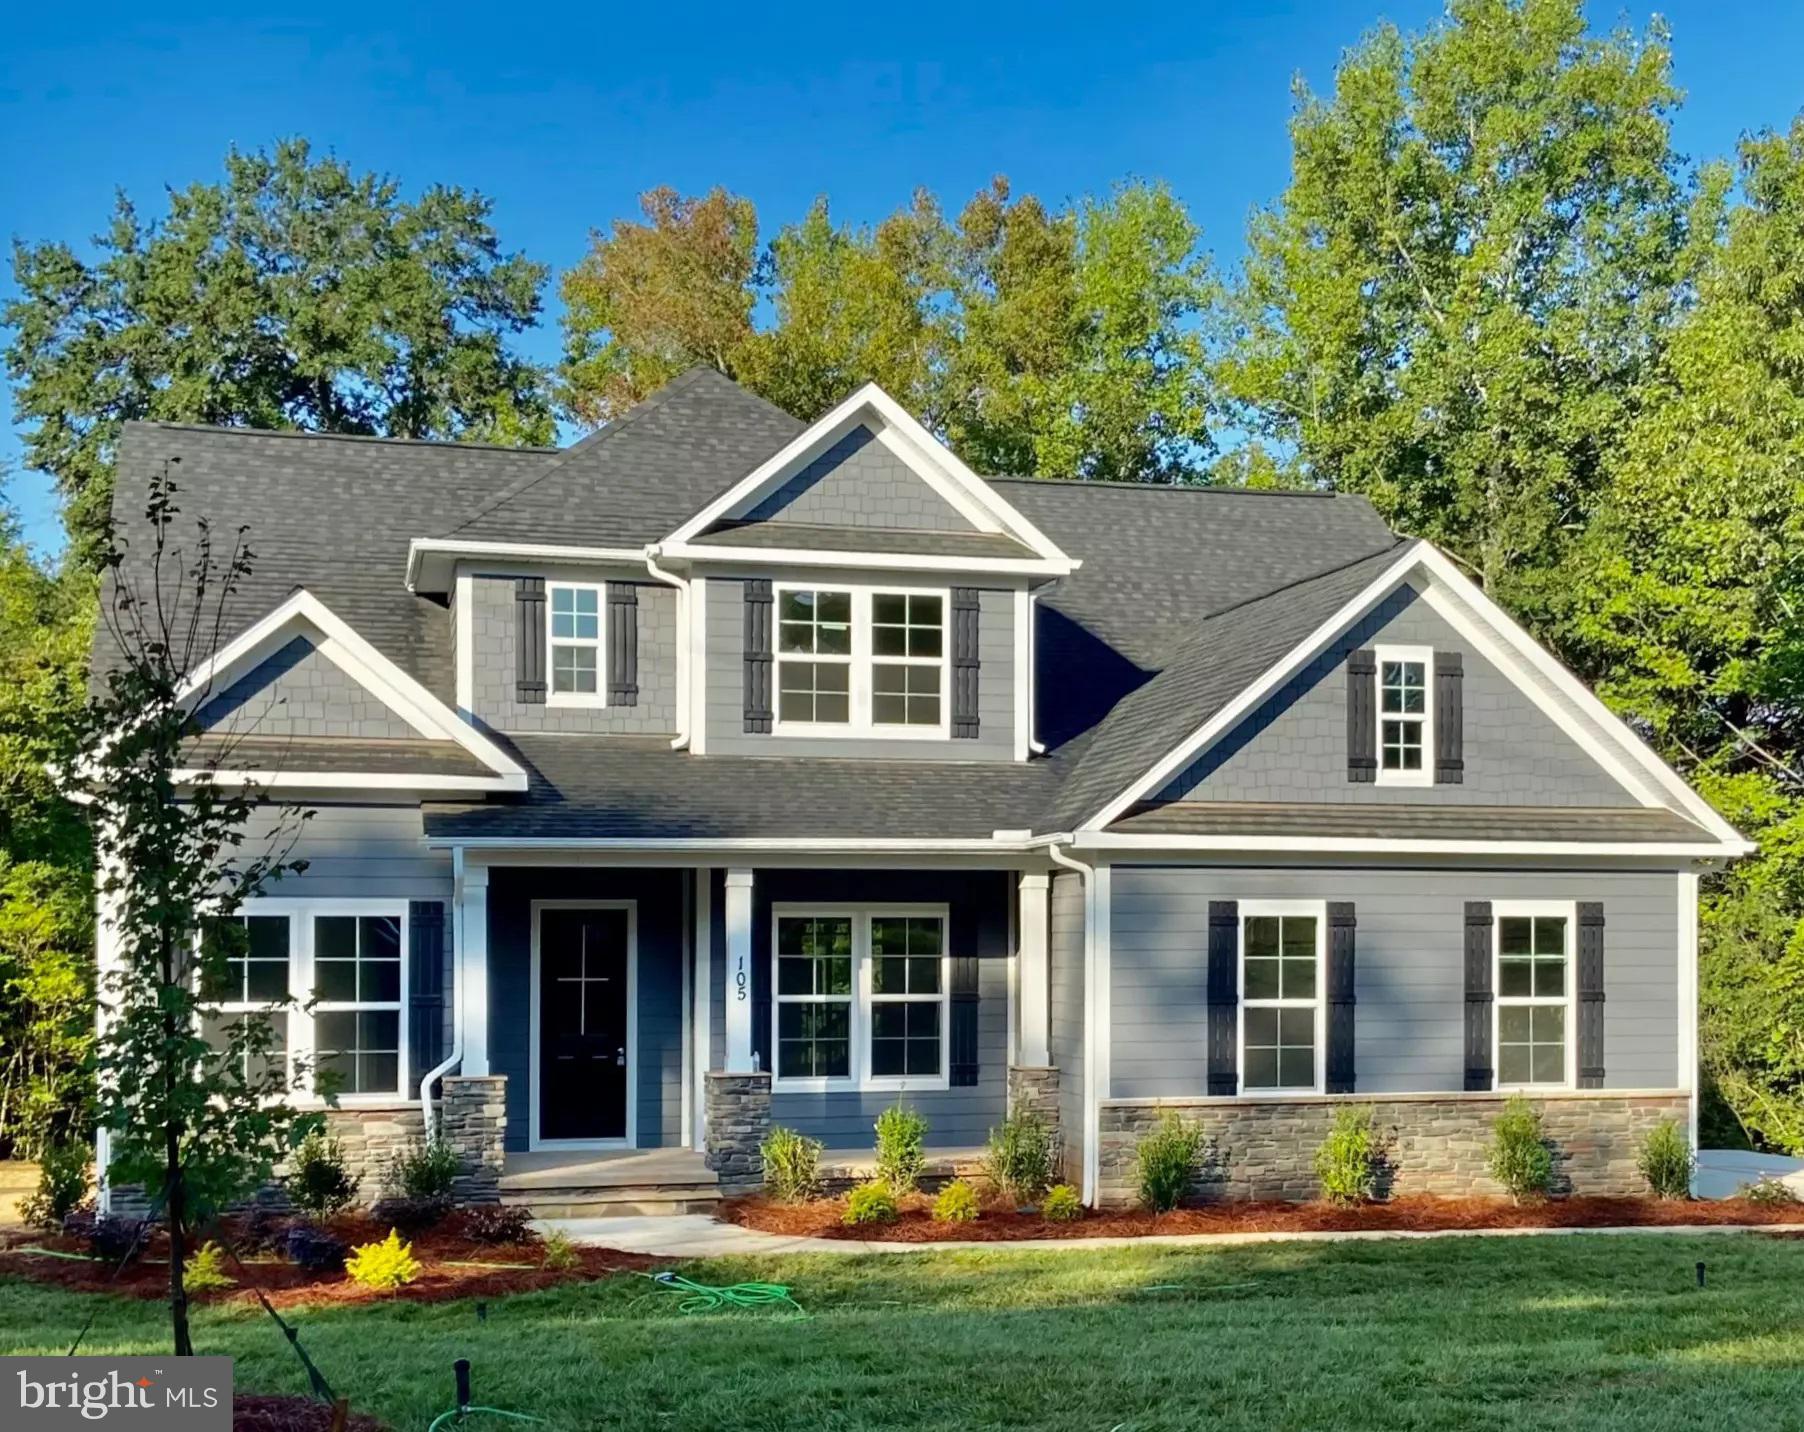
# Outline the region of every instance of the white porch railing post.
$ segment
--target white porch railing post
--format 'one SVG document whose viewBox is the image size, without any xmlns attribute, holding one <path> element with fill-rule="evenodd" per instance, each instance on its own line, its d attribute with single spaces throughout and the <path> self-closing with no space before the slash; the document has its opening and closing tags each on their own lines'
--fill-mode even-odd
<svg viewBox="0 0 1804 1432">
<path fill-rule="evenodd" d="M 1038 1068 L 1049 1065 L 1049 972 L 1048 968 L 1049 894 L 1050 877 L 1043 873 L 1024 873 L 1019 880 L 1019 935 L 1018 968 L 1020 1020 L 1017 1062 L 1022 1066 Z"/>
<path fill-rule="evenodd" d="M 489 867 L 468 862 L 458 875 L 454 893 L 456 908 L 455 935 L 458 945 L 456 968 L 461 991 L 456 992 L 465 1013 L 464 1048 L 461 1071 L 466 1076 L 485 1077 L 489 1074 L 488 905 Z"/>
<path fill-rule="evenodd" d="M 725 875 L 726 972 L 725 1072 L 745 1073 L 753 1071 L 752 922 L 753 873 L 750 869 L 732 868 Z"/>
</svg>

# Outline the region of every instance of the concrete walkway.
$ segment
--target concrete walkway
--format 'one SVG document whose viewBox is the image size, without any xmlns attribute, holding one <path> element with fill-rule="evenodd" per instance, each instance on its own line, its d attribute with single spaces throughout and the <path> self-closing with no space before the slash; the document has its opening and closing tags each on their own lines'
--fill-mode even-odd
<svg viewBox="0 0 1804 1432">
<path fill-rule="evenodd" d="M 1693 1183 L 1693 1194 L 1699 1198 L 1716 1199 L 1732 1197 L 1745 1185 L 1764 1179 L 1772 1179 L 1782 1183 L 1804 1200 L 1804 1159 L 1743 1151 L 1706 1149 L 1699 1152 Z"/>
</svg>

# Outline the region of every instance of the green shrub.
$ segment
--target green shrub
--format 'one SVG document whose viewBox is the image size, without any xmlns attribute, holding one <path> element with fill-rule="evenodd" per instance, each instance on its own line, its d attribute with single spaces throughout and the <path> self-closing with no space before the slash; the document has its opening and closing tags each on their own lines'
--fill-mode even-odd
<svg viewBox="0 0 1804 1432">
<path fill-rule="evenodd" d="M 536 1241 L 538 1234 L 530 1227 L 531 1213 L 529 1209 L 515 1205 L 488 1204 L 471 1207 L 462 1215 L 462 1232 L 472 1242 L 484 1245 L 521 1245 Z"/>
<path fill-rule="evenodd" d="M 1798 1204 L 1800 1200 L 1796 1192 L 1788 1185 L 1773 1177 L 1762 1177 L 1753 1182 L 1742 1186 L 1737 1193 L 1737 1197 L 1761 1205 L 1783 1206 Z"/>
<path fill-rule="evenodd" d="M 328 1218 L 341 1212 L 355 1201 L 362 1179 L 350 1173 L 340 1141 L 315 1128 L 309 1133 L 294 1153 L 283 1182 L 290 1201 L 300 1211 L 317 1219 Z"/>
<path fill-rule="evenodd" d="M 1003 1197 L 1017 1204 L 1030 1203 L 1040 1198 L 1053 1178 L 1055 1152 L 1053 1137 L 1045 1124 L 1033 1114 L 1010 1115 L 990 1131 L 985 1166 L 985 1175 Z"/>
<path fill-rule="evenodd" d="M 23 1201 L 20 1210 L 22 1220 L 32 1227 L 48 1230 L 60 1230 L 65 1219 L 81 1205 L 87 1193 L 89 1174 L 89 1152 L 86 1145 L 71 1141 L 47 1146 L 41 1158 L 37 1190 Z"/>
<path fill-rule="evenodd" d="M 541 1266 L 546 1270 L 562 1272 L 574 1270 L 580 1266 L 580 1254 L 567 1235 L 560 1230 L 555 1230 L 544 1239 Z"/>
<path fill-rule="evenodd" d="M 236 1286 L 236 1280 L 225 1272 L 224 1252 L 215 1241 L 207 1241 L 194 1252 L 184 1271 L 184 1284 L 189 1291 L 219 1290 Z"/>
<path fill-rule="evenodd" d="M 936 1222 L 961 1223 L 975 1221 L 979 1216 L 979 1202 L 975 1191 L 971 1184 L 962 1179 L 956 1179 L 947 1183 L 939 1193 L 933 1205 L 932 1216 Z"/>
<path fill-rule="evenodd" d="M 381 1291 L 393 1290 L 415 1280 L 421 1271 L 420 1263 L 412 1256 L 411 1244 L 402 1242 L 396 1229 L 392 1229 L 385 1240 L 356 1247 L 345 1265 L 346 1274 L 358 1285 Z"/>
<path fill-rule="evenodd" d="M 1077 1220 L 1083 1216 L 1084 1208 L 1078 1189 L 1068 1184 L 1059 1184 L 1050 1188 L 1045 1195 L 1041 1208 L 1042 1216 L 1048 1220 L 1061 1222 Z"/>
<path fill-rule="evenodd" d="M 1345 1206 L 1369 1201 L 1376 1197 L 1383 1156 L 1382 1143 L 1371 1108 L 1357 1109 L 1343 1106 L 1337 1110 L 1330 1131 L 1316 1152 L 1315 1167 L 1324 1199 L 1333 1204 Z"/>
<path fill-rule="evenodd" d="M 898 1215 L 895 1195 L 889 1184 L 879 1179 L 873 1179 L 857 1186 L 850 1193 L 842 1220 L 846 1225 L 855 1225 L 894 1222 Z"/>
<path fill-rule="evenodd" d="M 1667 1119 L 1650 1129 L 1641 1140 L 1637 1160 L 1638 1167 L 1651 1192 L 1661 1199 L 1684 1199 L 1689 1197 L 1694 1161 L 1687 1137 L 1676 1120 Z"/>
<path fill-rule="evenodd" d="M 1142 1203 L 1156 1213 L 1175 1209 L 1188 1190 L 1203 1148 L 1203 1134 L 1197 1126 L 1181 1117 L 1175 1110 L 1167 1110 L 1154 1130 L 1140 1140 L 1137 1151 L 1139 1192 Z"/>
<path fill-rule="evenodd" d="M 1488 1158 L 1491 1175 L 1518 1202 L 1545 1198 L 1551 1186 L 1553 1169 L 1552 1155 L 1544 1139 L 1540 1115 L 1526 1099 L 1519 1095 L 1510 1098 L 1494 1123 Z"/>
<path fill-rule="evenodd" d="M 787 1127 L 778 1126 L 773 1128 L 760 1147 L 765 1189 L 772 1198 L 785 1203 L 799 1202 L 816 1197 L 820 1190 L 819 1162 L 823 1147 L 821 1143 Z"/>
<path fill-rule="evenodd" d="M 924 1146 L 928 1125 L 923 1115 L 898 1103 L 881 1112 L 876 1121 L 876 1177 L 885 1182 L 898 1197 L 914 1190 L 925 1164 Z"/>
<path fill-rule="evenodd" d="M 402 1148 L 393 1156 L 390 1166 L 390 1183 L 392 1191 L 401 1198 L 412 1200 L 450 1199 L 456 1178 L 462 1170 L 456 1152 L 448 1142 L 435 1138 L 414 1142 Z"/>
</svg>

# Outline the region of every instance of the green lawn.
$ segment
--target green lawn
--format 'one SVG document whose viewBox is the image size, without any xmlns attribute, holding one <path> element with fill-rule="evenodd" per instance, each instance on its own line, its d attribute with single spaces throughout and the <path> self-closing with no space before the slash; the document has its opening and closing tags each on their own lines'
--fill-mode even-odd
<svg viewBox="0 0 1804 1432">
<path fill-rule="evenodd" d="M 755 1312 L 684 1317 L 642 1277 L 497 1302 L 483 1324 L 470 1303 L 300 1311 L 304 1343 L 339 1390 L 401 1429 L 420 1429 L 449 1402 L 452 1359 L 473 1358 L 479 1400 L 541 1415 L 564 1428 L 1248 1428 L 1264 1432 L 1292 1428 L 1731 1428 L 1796 1426 L 1804 1403 L 1804 1242 L 1752 1237 L 1587 1236 L 1259 1247 L 822 1257 L 697 1264 L 684 1271 L 710 1283 L 757 1277 L 791 1283 L 809 1318 Z M 302 1391 L 300 1369 L 261 1310 L 202 1311 L 196 1337 L 202 1350 L 234 1354 L 241 1389 Z M 60 1352 L 92 1302 L 20 1282 L 0 1281 L 0 1353 Z M 157 1306 L 107 1299 L 87 1344 L 90 1351 L 157 1352 L 164 1336 Z M 1708 1261 L 1709 1287 L 1695 1288 L 1695 1260 Z"/>
</svg>

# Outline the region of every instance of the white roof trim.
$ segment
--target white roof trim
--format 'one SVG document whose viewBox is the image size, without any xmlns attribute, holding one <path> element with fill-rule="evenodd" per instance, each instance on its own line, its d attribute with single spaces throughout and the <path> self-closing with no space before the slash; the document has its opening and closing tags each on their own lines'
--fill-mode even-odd
<svg viewBox="0 0 1804 1432">
<path fill-rule="evenodd" d="M 406 571 L 406 585 L 409 591 L 448 592 L 458 559 L 478 561 L 490 559 L 629 565 L 643 567 L 645 547 L 618 548 L 519 542 L 469 541 L 452 538 L 418 538 L 411 540 Z"/>
<path fill-rule="evenodd" d="M 1170 835 L 1085 830 L 1074 833 L 1073 844 L 1077 849 L 1105 851 L 1168 851 L 1398 854 L 1402 855 L 1585 856 L 1717 859 L 1751 852 L 1756 847 L 1744 839 L 1728 842 L 1712 840 L 1647 842 L 1617 841 L 1560 841 L 1246 835 Z"/>
<path fill-rule="evenodd" d="M 1370 608 L 1418 570 L 1431 577 L 1423 595 L 1464 636 L 1475 643 L 1559 727 L 1645 806 L 1676 808 L 1718 839 L 1717 854 L 1727 845 L 1737 853 L 1752 847 L 1613 713 L 1430 543 L 1416 540 L 1391 565 L 1147 772 L 1078 828 L 1083 832 L 1099 831 L 1160 788 L 1217 739 L 1229 731 Z M 1548 688 L 1577 707 L 1592 724 L 1589 729 L 1549 696 Z M 1505 843 L 1490 842 L 1483 848 L 1503 853 Z M 1475 617 L 1496 634 L 1494 639 L 1481 629 Z"/>
<path fill-rule="evenodd" d="M 465 848 L 472 851 L 574 851 L 597 850 L 794 852 L 947 853 L 1027 853 L 1045 845 L 1045 839 L 935 838 L 852 837 L 848 838 L 718 837 L 681 838 L 590 837 L 427 836 L 424 843 L 430 848 Z"/>
<path fill-rule="evenodd" d="M 187 768 L 174 772 L 172 779 L 179 785 L 192 785 L 208 779 L 216 785 L 250 784 L 262 789 L 345 789 L 423 792 L 502 792 L 523 789 L 502 775 L 472 776 L 344 771 L 332 772 Z"/>
<path fill-rule="evenodd" d="M 1069 561 L 1060 549 L 875 383 L 867 383 L 807 428 L 759 466 L 676 529 L 665 541 L 666 548 L 696 540 L 716 523 L 741 511 L 784 481 L 820 451 L 832 444 L 868 415 L 879 417 L 878 439 L 981 532 L 1011 534 L 1049 563 Z"/>
<path fill-rule="evenodd" d="M 1066 558 L 1061 560 L 845 551 L 821 549 L 714 546 L 704 541 L 667 544 L 660 549 L 662 559 L 745 565 L 832 567 L 896 571 L 971 572 L 1003 575 L 1056 577 L 1067 575 L 1081 564 Z"/>
<path fill-rule="evenodd" d="M 493 742 L 481 735 L 424 686 L 389 660 L 310 592 L 302 588 L 222 648 L 196 670 L 176 697 L 185 703 L 216 694 L 273 649 L 278 638 L 310 626 L 317 638 L 317 650 L 387 705 L 425 738 L 452 740 L 502 779 L 501 790 L 526 790 L 526 772 Z"/>
</svg>

